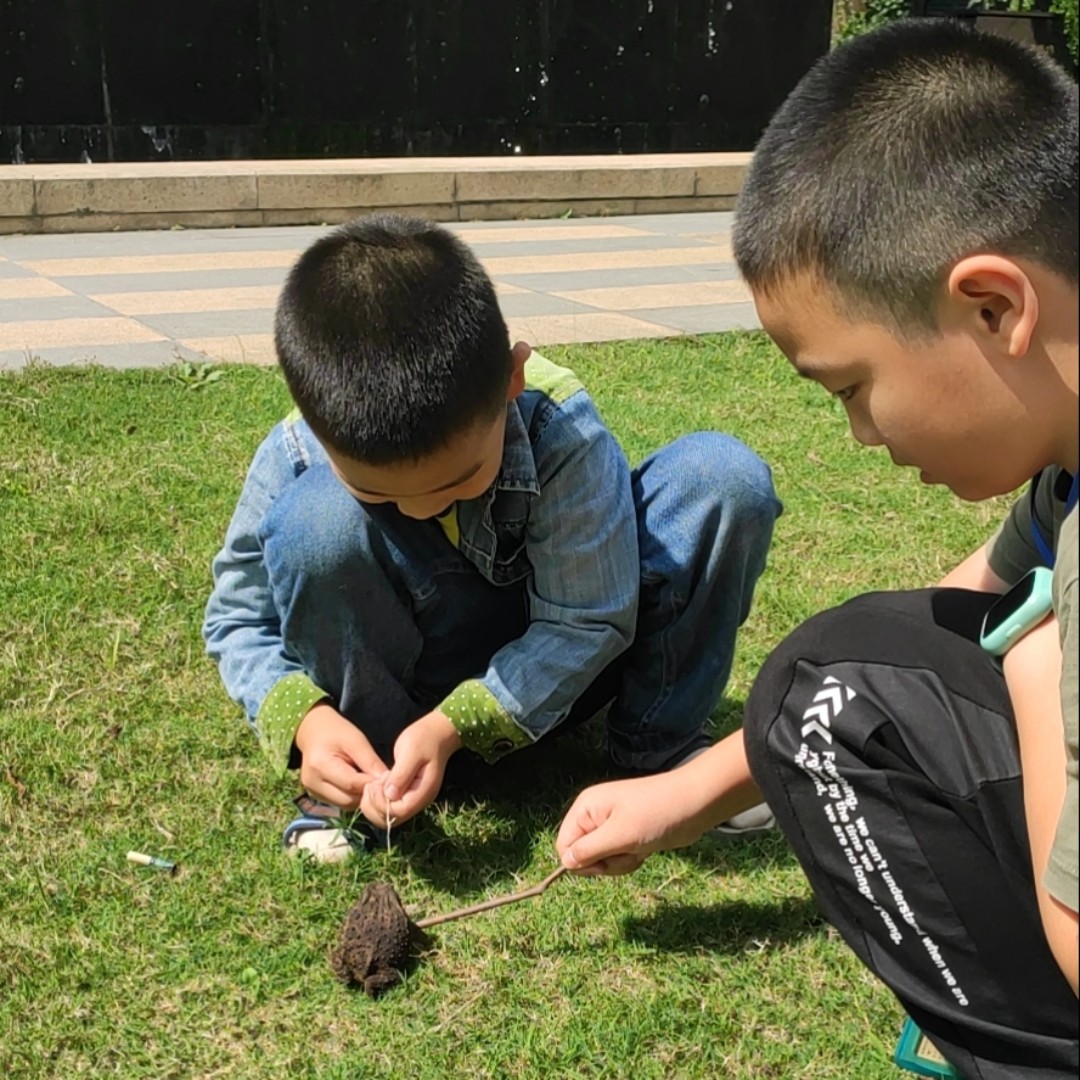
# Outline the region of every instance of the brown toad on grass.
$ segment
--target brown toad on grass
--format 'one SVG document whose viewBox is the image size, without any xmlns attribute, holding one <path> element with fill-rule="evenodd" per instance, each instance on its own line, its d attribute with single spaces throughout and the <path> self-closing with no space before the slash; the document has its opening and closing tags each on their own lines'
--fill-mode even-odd
<svg viewBox="0 0 1080 1080">
<path fill-rule="evenodd" d="M 349 912 L 340 934 L 340 939 L 330 958 L 332 969 L 339 979 L 346 984 L 359 984 L 372 998 L 397 984 L 409 959 L 411 946 L 425 948 L 430 942 L 425 932 L 427 928 L 464 918 L 540 895 L 567 870 L 562 865 L 537 886 L 415 922 L 409 919 L 395 890 L 389 884 L 377 882 L 369 884 Z"/>
<path fill-rule="evenodd" d="M 350 910 L 341 931 L 339 943 L 332 953 L 330 960 L 333 971 L 343 983 L 360 985 L 369 996 L 375 997 L 399 983 L 409 957 L 410 922 L 395 890 L 386 883 L 375 882 L 367 885 L 360 897 Z"/>
</svg>

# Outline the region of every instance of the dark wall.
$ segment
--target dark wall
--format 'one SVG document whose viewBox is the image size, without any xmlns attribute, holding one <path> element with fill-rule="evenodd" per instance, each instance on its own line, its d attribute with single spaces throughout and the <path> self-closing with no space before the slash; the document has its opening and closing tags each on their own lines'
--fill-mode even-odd
<svg viewBox="0 0 1080 1080">
<path fill-rule="evenodd" d="M 611 152 L 750 148 L 776 108 L 808 67 L 829 46 L 831 0 L 398 0 L 0 0 L 0 161 L 146 160 L 257 157 Z"/>
</svg>

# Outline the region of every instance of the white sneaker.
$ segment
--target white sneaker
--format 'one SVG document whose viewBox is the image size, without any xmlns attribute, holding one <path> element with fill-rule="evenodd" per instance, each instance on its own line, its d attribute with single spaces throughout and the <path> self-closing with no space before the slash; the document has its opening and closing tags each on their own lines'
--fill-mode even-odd
<svg viewBox="0 0 1080 1080">
<path fill-rule="evenodd" d="M 288 854 L 294 856 L 304 852 L 317 863 L 324 864 L 342 863 L 353 853 L 353 847 L 345 831 L 341 829 L 323 827 L 319 828 L 299 829 L 290 831 L 285 838 L 284 847 Z"/>
<path fill-rule="evenodd" d="M 711 830 L 711 834 L 723 838 L 732 838 L 745 837 L 768 832 L 776 828 L 776 819 L 767 804 L 763 803 L 734 816 Z"/>
<path fill-rule="evenodd" d="M 763 803 L 738 814 L 710 830 L 710 834 L 720 838 L 740 838 L 768 832 L 776 828 L 776 819 L 767 804 Z M 678 768 L 703 755 L 711 746 L 695 747 L 674 767 Z"/>
</svg>

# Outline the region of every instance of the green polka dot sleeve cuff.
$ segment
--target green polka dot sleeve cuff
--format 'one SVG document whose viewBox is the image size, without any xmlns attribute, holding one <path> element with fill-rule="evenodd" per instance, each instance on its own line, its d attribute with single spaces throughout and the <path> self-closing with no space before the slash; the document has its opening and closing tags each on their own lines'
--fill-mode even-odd
<svg viewBox="0 0 1080 1080">
<path fill-rule="evenodd" d="M 460 684 L 437 709 L 450 719 L 466 748 L 478 754 L 491 764 L 513 751 L 532 744 L 529 735 L 518 726 L 487 687 L 476 679 Z"/>
<path fill-rule="evenodd" d="M 257 721 L 260 745 L 272 764 L 278 777 L 284 776 L 288 770 L 295 733 L 307 712 L 317 703 L 327 698 L 327 694 L 313 683 L 305 674 L 288 675 L 277 683 L 264 700 L 259 710 Z"/>
</svg>

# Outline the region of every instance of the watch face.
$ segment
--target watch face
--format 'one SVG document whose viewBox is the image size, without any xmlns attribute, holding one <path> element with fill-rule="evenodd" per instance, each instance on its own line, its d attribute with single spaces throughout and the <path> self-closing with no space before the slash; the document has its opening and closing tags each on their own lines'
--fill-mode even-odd
<svg viewBox="0 0 1080 1080">
<path fill-rule="evenodd" d="M 1029 573 L 997 601 L 993 605 L 987 614 L 983 630 L 984 636 L 988 636 L 1008 622 L 1024 605 L 1031 597 L 1035 588 L 1036 578 L 1034 573 Z"/>
</svg>

